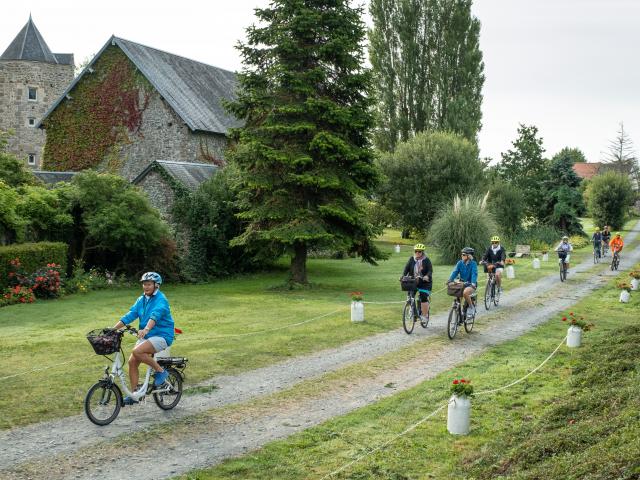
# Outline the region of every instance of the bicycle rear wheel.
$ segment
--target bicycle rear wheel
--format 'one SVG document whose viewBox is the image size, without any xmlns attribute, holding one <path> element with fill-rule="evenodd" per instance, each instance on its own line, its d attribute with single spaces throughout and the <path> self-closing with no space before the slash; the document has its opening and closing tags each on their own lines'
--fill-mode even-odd
<svg viewBox="0 0 640 480">
<path fill-rule="evenodd" d="M 492 297 L 493 287 L 494 283 L 490 280 L 488 280 L 485 286 L 484 299 L 485 310 L 489 310 L 493 301 Z"/>
<path fill-rule="evenodd" d="M 560 278 L 561 282 L 564 282 L 566 278 L 566 273 L 564 261 L 561 261 L 560 264 L 559 268 L 560 270 Z"/>
<path fill-rule="evenodd" d="M 84 403 L 84 409 L 87 416 L 91 422 L 97 425 L 102 426 L 108 425 L 118 416 L 122 402 L 122 395 L 119 388 L 116 385 L 105 382 L 98 382 L 91 387 L 87 393 Z"/>
<path fill-rule="evenodd" d="M 448 325 L 447 332 L 449 339 L 453 339 L 457 332 L 460 312 L 459 307 L 452 307 L 448 319 Z"/>
<path fill-rule="evenodd" d="M 402 317 L 403 327 L 404 331 L 408 334 L 411 334 L 414 328 L 415 322 L 413 310 L 414 310 L 413 303 L 414 302 L 408 301 L 405 304 L 403 311 L 403 319 Z"/>
<path fill-rule="evenodd" d="M 168 383 L 171 387 L 167 392 L 153 393 L 154 400 L 159 407 L 164 410 L 169 410 L 175 407 L 179 402 L 182 395 L 183 387 L 183 382 L 182 375 L 176 370 L 172 368 L 167 368 L 169 375 L 165 383 Z"/>
</svg>

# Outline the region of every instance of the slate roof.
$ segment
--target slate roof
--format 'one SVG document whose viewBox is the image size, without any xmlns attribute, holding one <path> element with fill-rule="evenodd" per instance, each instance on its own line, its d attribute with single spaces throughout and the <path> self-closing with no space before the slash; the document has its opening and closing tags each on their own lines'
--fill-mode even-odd
<svg viewBox="0 0 640 480">
<path fill-rule="evenodd" d="M 104 51 L 111 45 L 119 47 L 193 132 L 200 131 L 223 134 L 227 133 L 229 129 L 241 126 L 242 122 L 224 111 L 222 101 L 234 99 L 237 82 L 235 73 L 130 41 L 113 36 L 80 74 L 74 80 L 67 89 L 50 108 L 39 125 L 40 126 L 47 117 L 71 91 L 87 72 L 92 72 L 92 66 Z"/>
<path fill-rule="evenodd" d="M 215 165 L 209 164 L 182 162 L 163 161 L 159 160 L 153 162 L 142 171 L 131 183 L 138 184 L 146 177 L 148 173 L 155 169 L 159 168 L 163 170 L 177 181 L 192 191 L 196 190 L 200 184 L 212 177 L 219 167 Z"/>
<path fill-rule="evenodd" d="M 588 163 L 580 162 L 574 164 L 572 168 L 577 175 L 583 179 L 589 179 L 593 177 L 598 174 L 603 165 L 602 163 L 598 162 Z"/>
<path fill-rule="evenodd" d="M 74 65 L 74 59 L 73 54 L 58 54 L 52 53 L 30 16 L 28 21 L 8 47 L 0 57 L 0 60 L 12 60 L 35 61 L 57 64 Z"/>
<path fill-rule="evenodd" d="M 63 172 L 45 171 L 41 171 L 35 170 L 31 172 L 38 178 L 46 184 L 55 184 L 59 182 L 70 182 L 72 179 L 78 172 Z"/>
</svg>

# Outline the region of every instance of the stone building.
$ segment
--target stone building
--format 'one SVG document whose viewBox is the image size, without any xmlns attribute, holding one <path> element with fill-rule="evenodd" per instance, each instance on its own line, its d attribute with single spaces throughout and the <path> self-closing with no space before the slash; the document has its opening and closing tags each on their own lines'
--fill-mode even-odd
<svg viewBox="0 0 640 480">
<path fill-rule="evenodd" d="M 0 130 L 13 132 L 8 144 L 8 151 L 24 161 L 32 168 L 40 168 L 45 138 L 45 133 L 37 127 L 45 113 L 74 78 L 74 59 L 73 54 L 52 53 L 30 17 L 26 24 L 0 57 Z"/>
<path fill-rule="evenodd" d="M 218 165 L 223 165 L 228 129 L 240 126 L 240 122 L 225 112 L 222 102 L 233 99 L 236 86 L 236 75 L 231 72 L 113 36 L 83 71 L 52 105 L 40 125 L 48 133 L 44 156 L 44 168 L 48 170 L 67 171 L 79 171 L 88 168 L 119 174 L 132 181 L 156 161 Z M 150 192 L 150 197 L 158 199 L 158 194 Z M 140 186 L 150 184 L 149 179 Z"/>
</svg>

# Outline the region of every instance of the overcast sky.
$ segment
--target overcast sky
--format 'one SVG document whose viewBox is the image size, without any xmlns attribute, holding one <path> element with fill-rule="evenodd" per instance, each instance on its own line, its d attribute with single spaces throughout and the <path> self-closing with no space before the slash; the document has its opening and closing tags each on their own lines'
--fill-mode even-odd
<svg viewBox="0 0 640 480">
<path fill-rule="evenodd" d="M 640 0 L 474 0 L 473 12 L 482 23 L 481 46 L 484 55 L 486 80 L 484 88 L 483 127 L 479 135 L 481 154 L 497 160 L 516 137 L 518 124 L 536 125 L 543 137 L 547 155 L 551 156 L 565 146 L 581 148 L 589 161 L 598 161 L 623 121 L 632 140 L 640 147 L 640 97 L 637 92 L 640 81 L 640 56 L 636 52 L 640 28 Z M 99 50 L 112 34 L 156 48 L 231 70 L 240 69 L 240 60 L 233 45 L 244 36 L 244 29 L 254 21 L 253 8 L 266 5 L 268 0 L 171 0 L 112 0 L 105 2 L 62 0 L 23 0 L 4 7 L 0 19 L 0 51 L 4 51 L 32 13 L 35 23 L 53 52 L 74 53 L 77 64 Z"/>
</svg>

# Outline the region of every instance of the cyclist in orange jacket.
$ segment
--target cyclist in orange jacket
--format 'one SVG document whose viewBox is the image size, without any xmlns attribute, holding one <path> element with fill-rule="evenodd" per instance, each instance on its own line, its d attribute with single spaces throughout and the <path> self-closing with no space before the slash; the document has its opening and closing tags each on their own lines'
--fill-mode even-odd
<svg viewBox="0 0 640 480">
<path fill-rule="evenodd" d="M 613 253 L 617 252 L 621 252 L 624 246 L 624 242 L 620 234 L 621 233 L 616 233 L 614 237 L 611 240 L 609 244 Z"/>
</svg>

